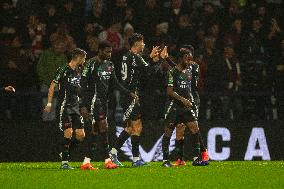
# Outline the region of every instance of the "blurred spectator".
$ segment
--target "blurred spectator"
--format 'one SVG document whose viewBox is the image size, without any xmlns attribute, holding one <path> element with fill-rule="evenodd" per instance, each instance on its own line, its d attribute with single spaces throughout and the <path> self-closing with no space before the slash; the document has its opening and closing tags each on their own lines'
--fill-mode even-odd
<svg viewBox="0 0 284 189">
<path fill-rule="evenodd" d="M 265 34 L 263 29 L 263 25 L 261 21 L 257 18 L 254 18 L 251 23 L 251 27 L 249 31 L 246 35 L 245 41 L 246 41 L 244 46 L 243 44 L 244 50 L 244 54 L 241 55 L 245 56 L 245 59 L 252 60 L 258 60 L 263 61 L 264 57 L 264 44 Z"/>
<path fill-rule="evenodd" d="M 42 52 L 43 50 L 43 38 L 45 34 L 46 25 L 40 21 L 37 15 L 33 14 L 31 14 L 28 19 L 27 27 L 31 43 L 32 52 L 35 58 L 37 59 Z"/>
<path fill-rule="evenodd" d="M 87 48 L 86 46 L 87 55 L 87 59 L 90 58 L 91 58 L 97 55 L 99 42 L 98 38 L 94 36 L 90 36 L 86 38 Z"/>
<path fill-rule="evenodd" d="M 216 93 L 220 92 L 221 88 L 220 87 L 218 78 L 220 74 L 222 74 L 220 70 L 220 66 L 218 65 L 219 61 L 219 57 L 220 55 L 218 51 L 215 47 L 215 39 L 211 37 L 206 37 L 204 40 L 203 44 L 203 48 L 199 49 L 196 54 L 197 54 L 197 61 L 198 63 L 203 65 L 200 73 L 202 73 L 201 81 L 200 85 L 203 84 L 203 91 L 209 95 L 204 96 L 200 95 L 201 101 L 201 105 L 200 114 L 207 119 L 216 119 L 216 115 L 212 115 L 212 114 L 217 112 L 219 108 L 219 99 L 217 94 Z M 204 110 L 206 106 L 207 110 Z M 206 115 L 205 114 L 204 116 L 205 112 L 207 112 Z"/>
<path fill-rule="evenodd" d="M 105 29 L 108 18 L 106 16 L 106 10 L 104 10 L 103 3 L 101 0 L 93 0 L 93 6 L 91 12 L 87 18 L 86 16 L 86 22 L 91 23 L 93 24 L 94 30 L 94 31 L 96 35 L 103 31 Z"/>
<path fill-rule="evenodd" d="M 46 50 L 41 54 L 38 65 L 37 66 L 37 71 L 40 83 L 40 91 L 44 93 L 47 93 L 49 88 L 49 84 L 50 84 L 54 77 L 54 74 L 59 67 L 62 66 L 68 62 L 65 54 L 64 54 L 66 50 L 65 41 L 60 40 L 54 41 L 53 40 L 52 46 L 53 47 Z M 54 105 L 51 113 L 47 113 L 43 112 L 42 117 L 43 121 L 51 121 L 55 119 L 55 107 Z M 47 102 L 47 98 L 45 96 L 42 100 L 42 105 L 45 106 Z M 56 105 L 56 97 L 53 104 Z"/>
<path fill-rule="evenodd" d="M 111 20 L 107 20 L 110 22 L 113 17 L 114 19 L 115 18 L 122 21 L 125 17 L 126 13 L 126 10 L 128 6 L 128 1 L 126 0 L 114 0 L 114 2 L 110 1 L 107 3 L 109 3 L 108 6 L 108 10 L 110 10 L 109 12 L 113 13 L 112 14 L 112 18 L 111 18 L 108 18 Z"/>
<path fill-rule="evenodd" d="M 17 19 L 18 17 L 15 10 L 12 5 L 12 2 L 8 0 L 6 0 L 0 3 L 1 7 L 0 8 L 1 13 L 0 20 L 1 25 L 0 32 L 0 45 L 6 45 L 10 44 L 17 30 L 18 19 Z"/>
<path fill-rule="evenodd" d="M 164 16 L 165 15 L 165 11 L 164 8 L 159 5 L 157 0 L 146 0 L 145 5 L 144 3 L 137 7 L 138 10 L 136 10 L 137 14 L 137 27 L 134 26 L 136 30 L 141 32 L 142 34 L 146 36 L 150 36 L 155 32 L 155 28 L 156 24 L 158 24 Z M 144 11 L 140 11 L 141 8 Z M 147 38 L 144 39 L 147 40 Z"/>
<path fill-rule="evenodd" d="M 76 44 L 73 39 L 73 37 L 69 35 L 69 33 L 68 26 L 66 24 L 62 23 L 57 27 L 56 32 L 52 33 L 50 36 L 50 41 L 52 46 L 55 46 L 54 42 L 55 43 L 57 43 L 59 41 L 64 41 L 65 43 L 64 45 L 67 52 L 71 52 L 72 50 L 76 48 Z"/>
<path fill-rule="evenodd" d="M 230 30 L 225 33 L 224 38 L 224 44 L 231 44 L 233 45 L 236 52 L 238 55 L 241 51 L 241 40 L 242 42 L 244 35 L 243 37 L 242 22 L 241 18 L 238 17 L 234 19 L 231 25 L 231 26 Z"/>
<path fill-rule="evenodd" d="M 224 88 L 220 91 L 222 95 L 220 95 L 222 106 L 220 107 L 223 119 L 230 119 L 232 120 L 236 118 L 239 119 L 242 114 L 242 105 L 241 100 L 237 95 L 240 89 L 241 85 L 241 71 L 239 62 L 235 54 L 233 46 L 229 44 L 227 44 L 224 48 L 223 55 L 221 59 L 220 58 L 219 72 L 220 74 L 218 78 L 218 82 L 221 87 L 223 87 Z"/>
<path fill-rule="evenodd" d="M 183 15 L 188 14 L 189 10 L 187 3 L 185 0 L 171 0 L 171 5 L 169 9 L 167 11 L 167 20 L 165 21 L 169 22 L 169 29 L 171 30 L 170 33 L 174 35 L 176 35 L 178 28 L 178 27 L 180 23 L 180 16 Z M 164 21 L 166 20 L 159 20 L 161 21 L 159 22 Z M 186 20 L 181 20 L 184 21 Z M 164 17 L 163 19 L 165 19 Z"/>
<path fill-rule="evenodd" d="M 132 25 L 131 24 L 127 22 L 124 27 L 123 32 L 124 30 L 123 36 L 124 44 L 124 48 L 128 50 L 129 49 L 130 49 L 129 43 L 128 40 L 132 35 L 134 33 L 134 29 Z"/>
<path fill-rule="evenodd" d="M 284 78 L 284 38 L 282 35 L 282 38 L 280 42 L 281 48 L 280 48 L 281 50 L 279 54 L 273 57 L 273 59 L 272 59 L 275 64 L 275 69 L 272 73 L 275 84 L 276 102 L 276 103 L 278 106 L 278 113 L 277 117 L 280 119 L 284 119 Z"/>
<path fill-rule="evenodd" d="M 123 39 L 121 33 L 122 25 L 120 21 L 121 20 L 113 19 L 111 23 L 109 28 L 108 29 L 101 32 L 98 37 L 100 42 L 105 41 L 111 44 L 112 47 L 114 52 L 115 53 L 122 49 L 123 45 Z"/>
<path fill-rule="evenodd" d="M 70 0 L 64 0 L 63 3 L 63 8 L 60 13 L 61 13 L 62 22 L 66 24 L 67 25 L 71 36 L 74 38 L 76 44 L 77 43 L 80 41 L 83 34 L 82 35 L 83 19 L 83 5 L 82 3 Z"/>
<path fill-rule="evenodd" d="M 211 23 L 208 29 L 207 37 L 208 36 L 214 38 L 215 43 L 214 46 L 215 46 L 214 48 L 218 49 L 222 49 L 223 45 L 222 40 L 220 36 L 221 36 L 220 27 L 218 23 L 216 22 L 212 23 Z"/>
<path fill-rule="evenodd" d="M 60 16 L 58 14 L 57 10 L 55 6 L 51 4 L 47 4 L 45 7 L 46 12 L 43 18 L 46 25 L 46 33 L 44 43 L 45 41 L 45 48 L 47 48 L 51 46 L 51 44 L 49 40 L 50 35 L 55 32 L 61 21 L 60 20 Z"/>
<path fill-rule="evenodd" d="M 178 27 L 176 31 L 177 32 L 176 34 L 170 33 L 171 37 L 173 37 L 175 42 L 178 44 L 176 45 L 187 44 L 193 44 L 195 36 L 194 29 L 192 23 L 190 22 L 189 15 L 187 14 L 182 14 L 184 15 L 180 15 L 178 23 Z"/>
<path fill-rule="evenodd" d="M 4 98 L 3 105 L 5 112 L 3 112 L 6 118 L 11 119 L 17 119 L 24 120 L 31 119 L 35 114 L 36 109 L 31 106 L 34 101 L 32 94 L 35 88 L 36 80 L 30 56 L 32 54 L 23 48 L 21 37 L 17 35 L 13 39 L 11 45 L 4 48 L 1 57 L 1 71 L 0 73 L 3 80 L 7 84 L 13 85 L 17 89 L 17 93 L 21 93 L 21 96 L 16 96 L 12 98 Z M 29 95 L 25 95 L 23 94 L 29 92 Z"/>
</svg>

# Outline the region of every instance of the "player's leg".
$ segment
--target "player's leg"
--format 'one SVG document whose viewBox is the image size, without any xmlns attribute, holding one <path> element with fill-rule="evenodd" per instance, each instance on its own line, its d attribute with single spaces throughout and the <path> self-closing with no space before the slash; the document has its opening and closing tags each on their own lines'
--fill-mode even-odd
<svg viewBox="0 0 284 189">
<path fill-rule="evenodd" d="M 182 166 L 186 165 L 185 161 L 183 160 L 184 152 L 184 134 L 185 128 L 184 124 L 177 124 L 176 127 L 176 135 L 175 146 L 175 150 L 177 154 L 177 160 L 175 164 L 173 165 L 178 166 Z"/>
<path fill-rule="evenodd" d="M 209 157 L 207 149 L 203 141 L 202 135 L 201 134 L 199 129 L 198 132 L 198 138 L 200 145 L 200 149 L 201 153 L 202 161 L 207 161 L 207 162 L 209 161 Z M 194 105 L 194 108 L 195 114 L 197 118 L 199 117 L 199 113 L 200 103 L 196 103 L 198 104 Z M 198 97 L 197 102 L 200 102 L 199 98 Z"/>
<path fill-rule="evenodd" d="M 84 123 L 83 117 L 80 115 L 79 111 L 79 107 L 74 107 L 72 110 L 72 114 L 71 116 L 73 128 L 75 131 L 75 137 L 78 142 L 83 142 L 85 138 L 85 134 Z M 92 167 L 92 165 L 90 163 L 90 159 L 89 159 L 86 157 L 85 157 L 83 165 L 81 165 L 81 169 L 86 170 L 96 170 L 96 168 Z"/>
<path fill-rule="evenodd" d="M 68 121 L 70 120 L 66 120 L 65 124 L 64 122 L 63 135 L 64 133 L 63 142 L 63 148 L 61 154 L 61 158 L 62 162 L 61 167 L 63 169 L 74 169 L 67 163 L 69 163 L 70 157 L 70 148 L 73 131 L 72 126 L 72 123 Z"/>
<path fill-rule="evenodd" d="M 163 166 L 168 167 L 172 167 L 172 165 L 169 160 L 169 149 L 170 141 L 173 131 L 175 127 L 175 124 L 173 123 L 166 123 L 165 131 L 162 139 L 162 143 L 163 159 Z"/>
<path fill-rule="evenodd" d="M 199 136 L 200 132 L 199 131 L 198 122 L 196 121 L 191 121 L 186 124 L 191 132 L 192 149 L 193 151 L 193 161 L 192 165 L 197 166 L 209 165 L 208 164 L 208 162 L 202 161 L 200 147 L 200 143 Z"/>
<path fill-rule="evenodd" d="M 105 168 L 110 169 L 118 168 L 117 167 L 117 165 L 113 163 L 109 156 L 109 148 L 108 131 L 108 124 L 106 116 L 106 111 L 100 113 L 98 124 L 100 136 L 101 136 L 102 142 L 103 155 L 105 160 Z"/>
<path fill-rule="evenodd" d="M 121 132 L 114 145 L 109 153 L 111 160 L 118 166 L 123 166 L 118 159 L 117 155 L 118 151 L 123 145 L 127 139 L 131 136 L 133 131 L 131 119 L 129 119 L 133 116 L 135 116 L 135 109 L 137 109 L 137 104 L 133 99 L 127 98 L 126 99 L 122 98 L 122 105 L 124 110 L 124 114 L 123 118 L 125 126 L 125 129 Z"/>
<path fill-rule="evenodd" d="M 95 156 L 97 151 L 98 141 L 98 127 L 96 123 L 94 123 L 91 125 L 91 129 L 88 129 L 90 130 L 86 132 L 86 137 L 85 144 L 87 145 L 88 149 L 88 150 L 85 154 L 85 156 L 82 164 L 81 167 L 82 170 L 95 170 L 91 164 L 91 160 L 94 159 Z"/>
<path fill-rule="evenodd" d="M 140 157 L 139 149 L 140 141 L 140 137 L 142 130 L 142 123 L 140 115 L 138 115 L 136 120 L 135 118 L 131 120 L 132 131 L 131 140 L 132 146 L 133 162 L 133 166 L 143 166 L 147 165 Z"/>
</svg>

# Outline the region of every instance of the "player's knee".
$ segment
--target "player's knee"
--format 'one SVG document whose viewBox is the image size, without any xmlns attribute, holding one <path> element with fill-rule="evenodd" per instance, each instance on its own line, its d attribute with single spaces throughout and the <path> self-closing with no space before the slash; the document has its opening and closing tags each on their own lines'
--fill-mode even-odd
<svg viewBox="0 0 284 189">
<path fill-rule="evenodd" d="M 85 137 L 85 133 L 83 129 L 77 129 L 76 132 L 76 139 L 79 141 L 83 141 Z"/>
<path fill-rule="evenodd" d="M 198 133 L 199 129 L 198 124 L 196 121 L 194 122 L 189 123 L 189 128 L 192 134 Z"/>
<path fill-rule="evenodd" d="M 94 135 L 98 134 L 98 127 L 97 123 L 96 123 L 92 125 L 91 134 Z"/>
<path fill-rule="evenodd" d="M 108 125 L 106 119 L 102 119 L 104 120 L 100 120 L 99 123 L 100 132 L 107 132 L 108 128 Z"/>
<path fill-rule="evenodd" d="M 135 120 L 137 121 L 132 121 L 132 134 L 134 135 L 138 135 L 138 137 L 141 133 L 142 131 L 142 122 L 139 120 Z"/>
<path fill-rule="evenodd" d="M 125 128 L 125 130 L 130 136 L 132 133 L 132 129 L 133 131 L 132 127 L 128 126 Z"/>
<path fill-rule="evenodd" d="M 179 140 L 183 139 L 184 135 L 184 131 L 185 129 L 183 125 L 182 124 L 178 124 L 176 127 L 176 139 Z"/>
<path fill-rule="evenodd" d="M 170 123 L 172 124 L 167 125 L 165 128 L 165 134 L 164 132 L 165 136 L 171 137 L 170 136 L 172 135 L 174 128 L 173 130 L 174 125 L 173 127 L 174 124 Z"/>
<path fill-rule="evenodd" d="M 72 138 L 73 129 L 72 128 L 68 128 L 64 130 L 64 137 L 67 138 Z"/>
</svg>

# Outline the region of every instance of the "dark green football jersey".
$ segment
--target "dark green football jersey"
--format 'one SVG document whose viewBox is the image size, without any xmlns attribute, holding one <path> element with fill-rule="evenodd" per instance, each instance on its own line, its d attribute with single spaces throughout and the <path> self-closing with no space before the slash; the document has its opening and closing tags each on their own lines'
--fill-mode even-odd
<svg viewBox="0 0 284 189">
<path fill-rule="evenodd" d="M 67 65 L 61 66 L 61 67 L 57 69 L 53 82 L 57 83 L 59 86 L 59 100 L 64 100 L 66 105 L 75 105 L 79 103 L 80 89 L 81 89 L 80 82 L 81 77 L 80 70 L 78 69 L 73 70 L 68 64 Z"/>
</svg>

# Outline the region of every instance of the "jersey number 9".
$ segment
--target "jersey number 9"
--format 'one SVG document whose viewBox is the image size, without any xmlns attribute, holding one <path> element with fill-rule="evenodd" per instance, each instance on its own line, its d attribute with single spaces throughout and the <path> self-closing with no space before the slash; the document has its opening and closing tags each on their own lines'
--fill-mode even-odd
<svg viewBox="0 0 284 189">
<path fill-rule="evenodd" d="M 127 78 L 127 65 L 124 61 L 122 64 L 121 74 L 122 78 L 122 80 L 126 80 Z"/>
</svg>

